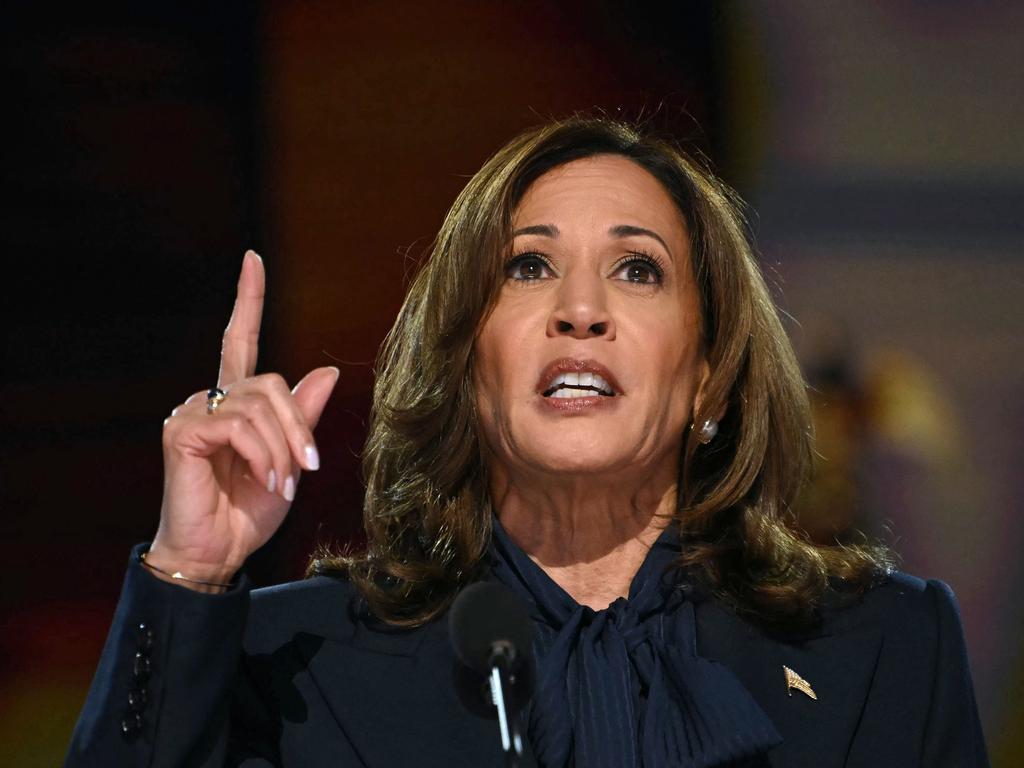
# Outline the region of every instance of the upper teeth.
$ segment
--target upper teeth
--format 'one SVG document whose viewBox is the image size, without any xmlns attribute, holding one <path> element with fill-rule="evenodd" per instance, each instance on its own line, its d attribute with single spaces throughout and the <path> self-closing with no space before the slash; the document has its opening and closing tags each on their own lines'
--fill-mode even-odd
<svg viewBox="0 0 1024 768">
<path fill-rule="evenodd" d="M 593 390 L 593 394 L 613 395 L 614 391 L 606 381 L 598 374 L 591 372 L 560 373 L 552 379 L 545 390 L 545 394 L 559 394 L 551 392 L 563 384 L 570 387 Z M 590 392 L 581 392 L 580 395 L 585 396 Z"/>
</svg>

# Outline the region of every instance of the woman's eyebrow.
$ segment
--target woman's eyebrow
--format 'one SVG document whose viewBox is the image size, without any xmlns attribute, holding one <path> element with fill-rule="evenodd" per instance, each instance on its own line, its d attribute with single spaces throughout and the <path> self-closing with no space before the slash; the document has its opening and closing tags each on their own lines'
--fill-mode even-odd
<svg viewBox="0 0 1024 768">
<path fill-rule="evenodd" d="M 551 238 L 557 238 L 560 233 L 558 227 L 552 224 L 545 225 L 533 225 L 517 229 L 513 232 L 513 236 L 526 235 L 542 235 Z"/>
<path fill-rule="evenodd" d="M 654 239 L 662 245 L 671 257 L 673 253 L 663 238 L 653 231 L 639 226 L 622 224 L 614 226 L 609 229 L 608 234 L 613 237 L 622 238 L 636 236 L 646 236 Z M 539 235 L 548 237 L 553 239 L 559 237 L 560 233 L 558 227 L 552 224 L 539 224 L 523 227 L 515 230 L 512 236 L 529 235 Z"/>
<path fill-rule="evenodd" d="M 645 228 L 632 225 L 617 225 L 609 229 L 609 235 L 616 237 L 646 236 L 654 239 L 662 245 L 671 257 L 673 253 L 663 238 L 653 231 Z"/>
</svg>

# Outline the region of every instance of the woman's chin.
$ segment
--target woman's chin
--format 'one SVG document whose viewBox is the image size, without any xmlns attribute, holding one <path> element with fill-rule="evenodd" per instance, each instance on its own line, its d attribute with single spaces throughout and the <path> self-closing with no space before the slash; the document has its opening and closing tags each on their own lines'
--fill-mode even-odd
<svg viewBox="0 0 1024 768">
<path fill-rule="evenodd" d="M 600 446 L 590 450 L 570 444 L 548 446 L 533 454 L 531 463 L 539 470 L 554 475 L 598 475 L 614 471 L 630 465 L 635 454 L 623 452 L 619 446 Z"/>
</svg>

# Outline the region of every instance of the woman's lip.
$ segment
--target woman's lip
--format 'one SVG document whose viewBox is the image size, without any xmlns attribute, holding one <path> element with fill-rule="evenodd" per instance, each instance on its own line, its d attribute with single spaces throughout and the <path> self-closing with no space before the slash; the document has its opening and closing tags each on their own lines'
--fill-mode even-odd
<svg viewBox="0 0 1024 768">
<path fill-rule="evenodd" d="M 595 396 L 576 397 L 570 398 L 540 397 L 540 407 L 562 413 L 579 413 L 592 412 L 596 410 L 604 410 L 618 406 L 619 397 L 599 395 Z"/>
<path fill-rule="evenodd" d="M 595 360 L 564 357 L 550 362 L 541 373 L 536 386 L 537 393 L 543 395 L 551 381 L 560 374 L 567 373 L 591 372 L 600 375 L 612 389 L 616 396 L 622 395 L 622 389 L 613 373 L 607 367 Z M 605 395 L 605 399 L 615 399 L 609 398 Z"/>
</svg>

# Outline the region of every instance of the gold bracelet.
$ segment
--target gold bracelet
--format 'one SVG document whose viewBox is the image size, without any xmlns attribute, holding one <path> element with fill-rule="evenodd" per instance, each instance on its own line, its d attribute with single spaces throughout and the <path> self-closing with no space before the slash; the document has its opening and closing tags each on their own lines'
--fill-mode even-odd
<svg viewBox="0 0 1024 768">
<path fill-rule="evenodd" d="M 187 578 L 179 571 L 170 573 L 155 566 L 147 562 L 146 557 L 149 552 L 143 552 L 140 557 L 142 565 L 151 570 L 166 576 L 172 579 L 200 585 L 229 589 L 233 587 L 233 584 L 225 584 Z"/>
</svg>

